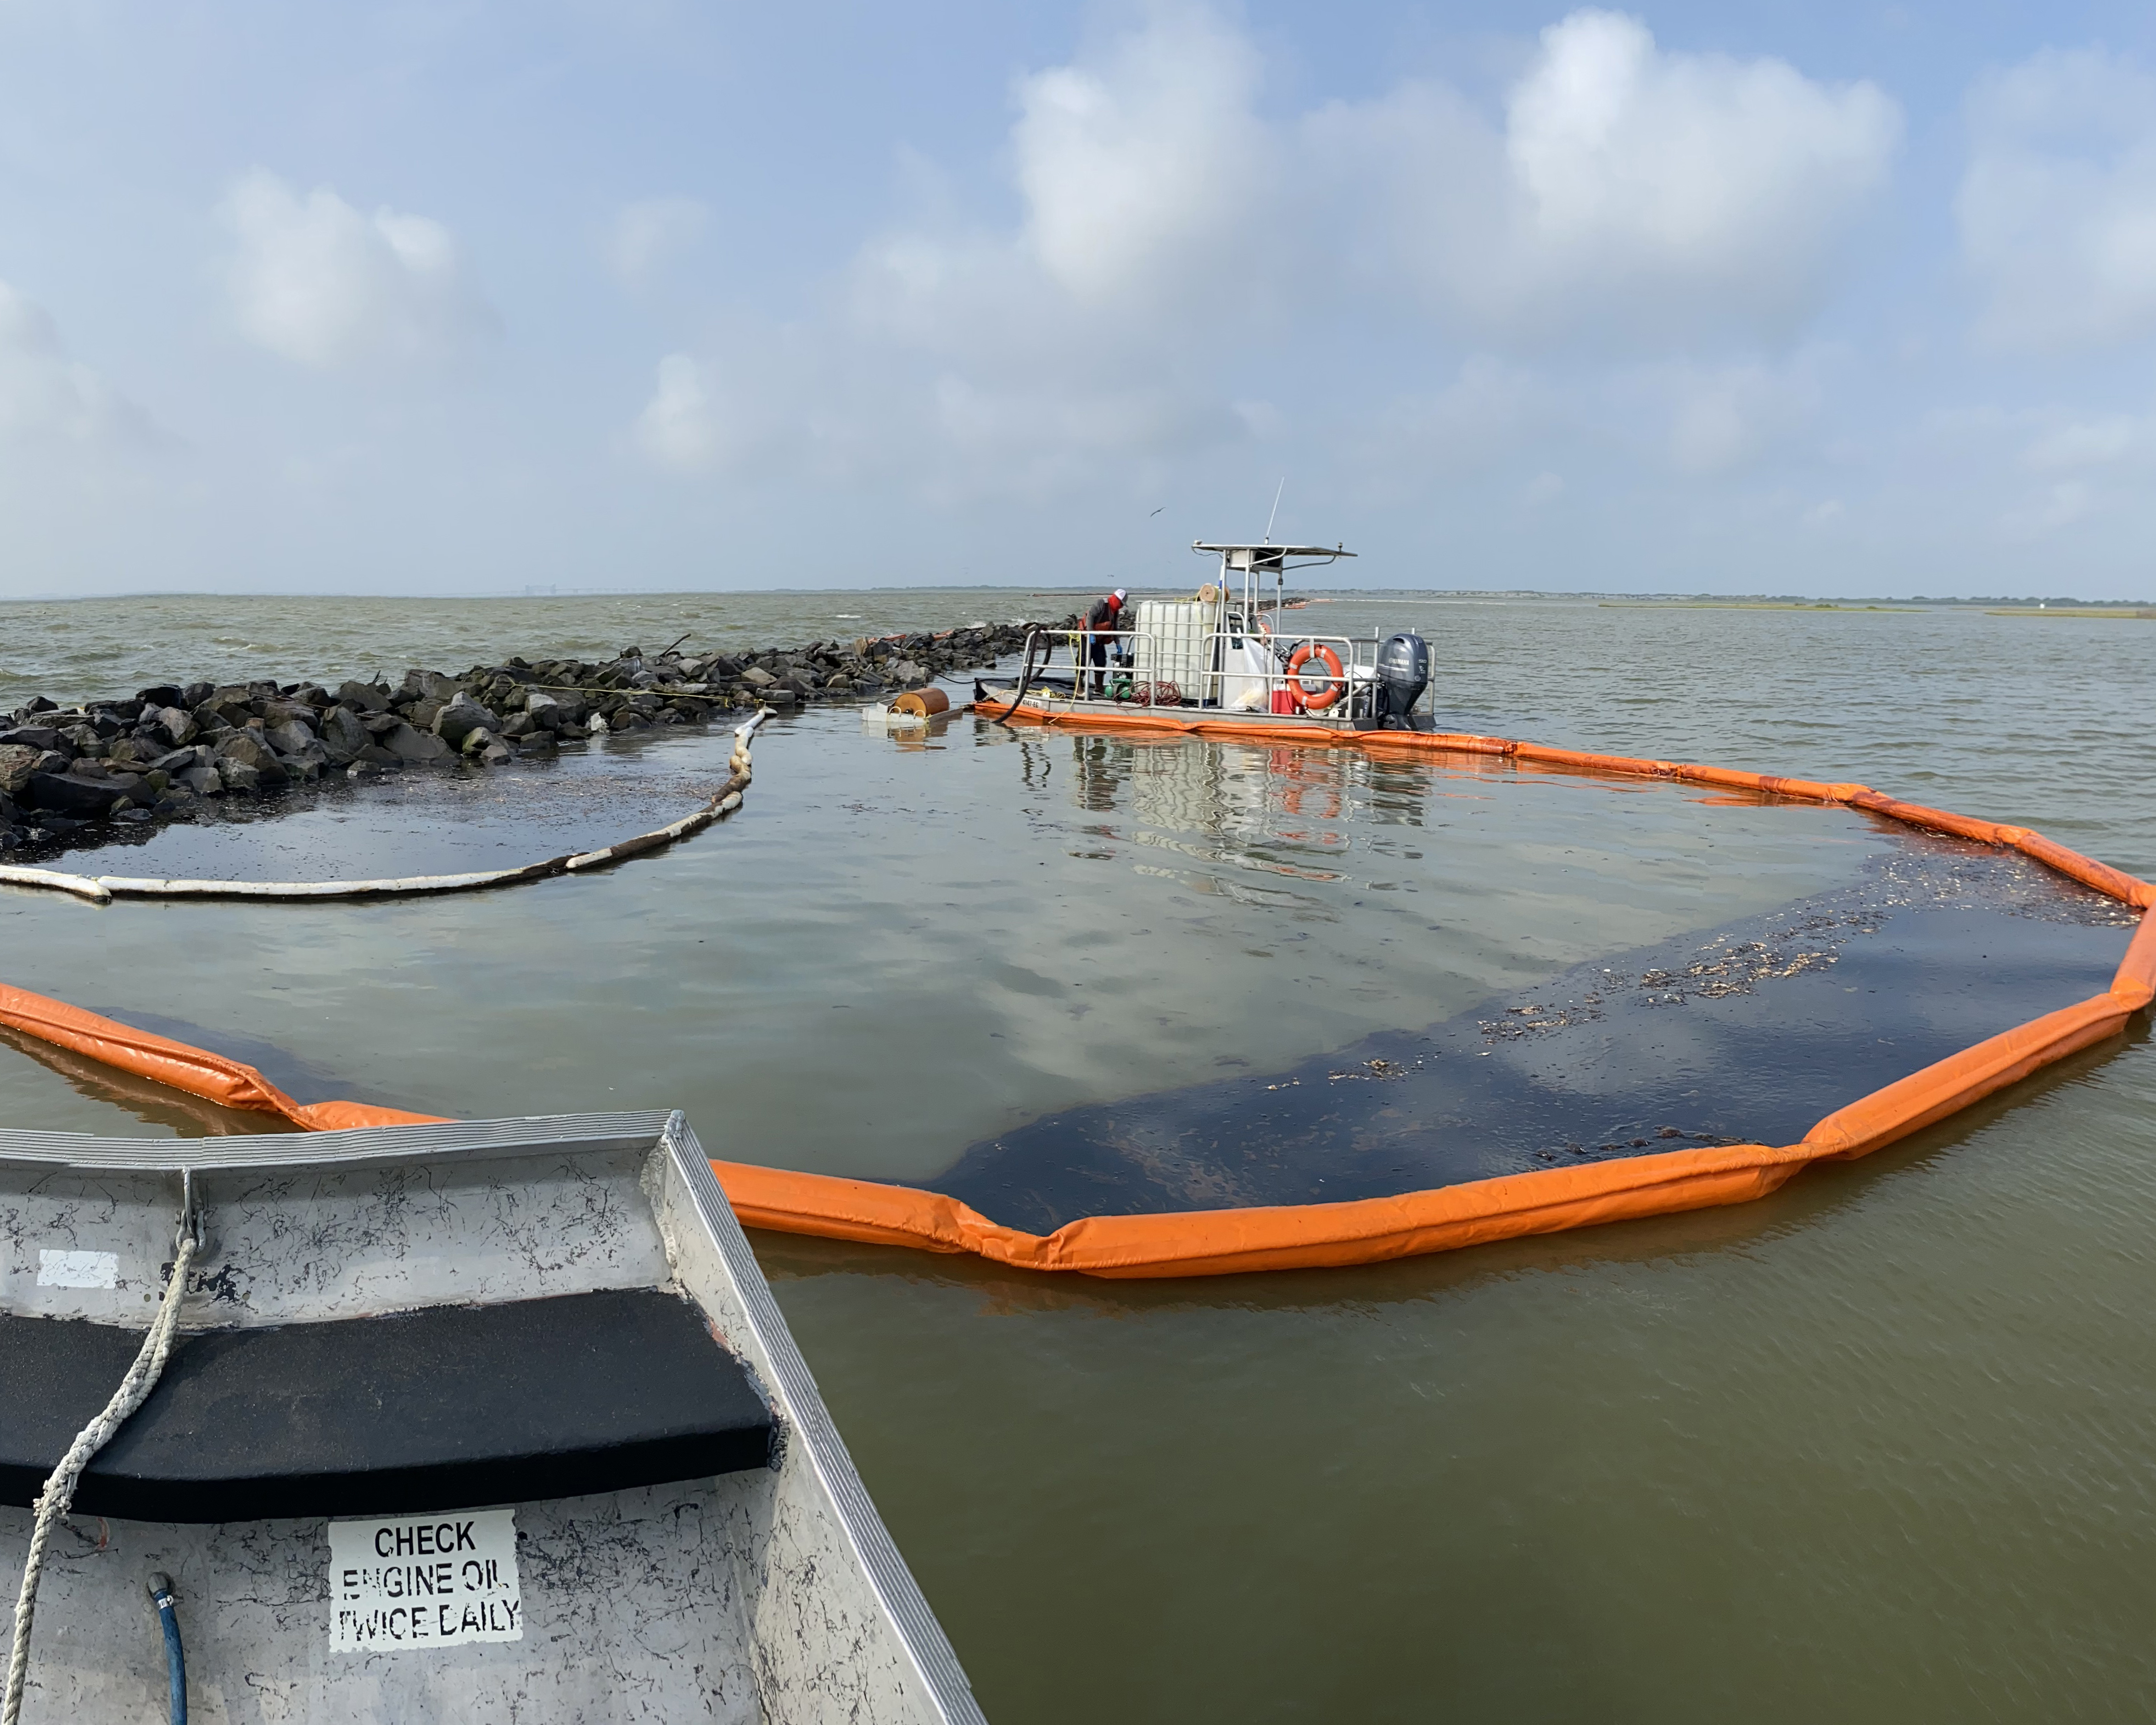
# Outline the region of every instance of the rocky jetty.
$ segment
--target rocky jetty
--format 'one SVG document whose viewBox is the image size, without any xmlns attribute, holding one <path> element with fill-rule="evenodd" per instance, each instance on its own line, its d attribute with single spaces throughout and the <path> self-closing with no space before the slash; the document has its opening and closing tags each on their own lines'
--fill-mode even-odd
<svg viewBox="0 0 2156 1725">
<path fill-rule="evenodd" d="M 650 655 L 633 646 L 607 662 L 515 658 L 453 675 L 413 669 L 397 686 L 381 682 L 157 685 L 119 699 L 64 708 L 40 696 L 14 711 L 0 731 L 0 854 L 80 847 L 144 824 L 198 814 L 205 798 L 273 796 L 330 776 L 352 778 L 411 768 L 485 769 L 608 732 L 703 722 L 732 711 L 869 698 L 923 685 L 937 677 L 983 668 L 1021 649 L 1029 627 L 1075 628 L 1075 617 L 1046 624 L 982 624 L 947 632 L 685 655 L 676 645 Z"/>
</svg>

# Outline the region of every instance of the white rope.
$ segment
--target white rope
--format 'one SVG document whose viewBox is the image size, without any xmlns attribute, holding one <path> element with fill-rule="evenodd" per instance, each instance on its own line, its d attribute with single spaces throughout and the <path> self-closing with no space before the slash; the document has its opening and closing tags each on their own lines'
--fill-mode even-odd
<svg viewBox="0 0 2156 1725">
<path fill-rule="evenodd" d="M 179 1240 L 173 1268 L 156 1317 L 130 1370 L 105 1409 L 76 1437 L 64 1457 L 47 1480 L 36 1502 L 36 1517 L 14 1615 L 13 1641 L 0 1725 L 18 1725 L 22 1706 L 36 1594 L 51 1528 L 69 1512 L 81 1475 L 90 1462 L 149 1396 L 167 1363 L 185 1288 L 187 1273 L 198 1245 L 190 1215 Z"/>
</svg>

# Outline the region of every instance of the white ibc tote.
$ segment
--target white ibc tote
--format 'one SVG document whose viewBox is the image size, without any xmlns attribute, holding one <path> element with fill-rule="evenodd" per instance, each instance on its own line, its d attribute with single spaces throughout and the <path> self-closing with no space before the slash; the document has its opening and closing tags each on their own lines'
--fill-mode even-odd
<svg viewBox="0 0 2156 1725">
<path fill-rule="evenodd" d="M 1140 683 L 1174 682 L 1186 698 L 1199 698 L 1213 607 L 1194 601 L 1142 600 L 1137 603 L 1133 649 L 1133 679 Z"/>
</svg>

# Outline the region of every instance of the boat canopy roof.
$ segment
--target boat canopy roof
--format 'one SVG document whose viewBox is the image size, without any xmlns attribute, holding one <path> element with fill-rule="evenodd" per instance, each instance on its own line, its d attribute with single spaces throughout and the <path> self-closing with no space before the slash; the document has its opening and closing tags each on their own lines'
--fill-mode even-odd
<svg viewBox="0 0 2156 1725">
<path fill-rule="evenodd" d="M 1269 572 L 1355 557 L 1341 547 L 1276 545 L 1271 543 L 1246 544 L 1194 542 L 1193 552 L 1221 555 L 1225 568 L 1240 572 Z"/>
</svg>

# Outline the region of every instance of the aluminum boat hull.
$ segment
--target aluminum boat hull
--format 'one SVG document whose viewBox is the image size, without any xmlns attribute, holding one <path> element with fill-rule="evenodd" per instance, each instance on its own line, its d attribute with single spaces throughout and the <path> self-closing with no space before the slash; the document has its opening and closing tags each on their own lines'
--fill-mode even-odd
<svg viewBox="0 0 2156 1725">
<path fill-rule="evenodd" d="M 456 1720 L 970 1722 L 981 1717 L 956 1658 L 878 1518 L 696 1139 L 680 1115 L 606 1114 L 239 1138 L 123 1140 L 0 1131 L 0 1574 L 11 1606 L 44 1472 L 126 1369 L 172 1262 L 185 1173 L 201 1236 L 172 1359 L 151 1399 L 91 1465 L 43 1568 L 23 1719 L 99 1725 L 167 1717 L 167 1654 L 145 1585 L 154 1573 L 172 1580 L 195 1720 L 418 1725 Z"/>
</svg>

